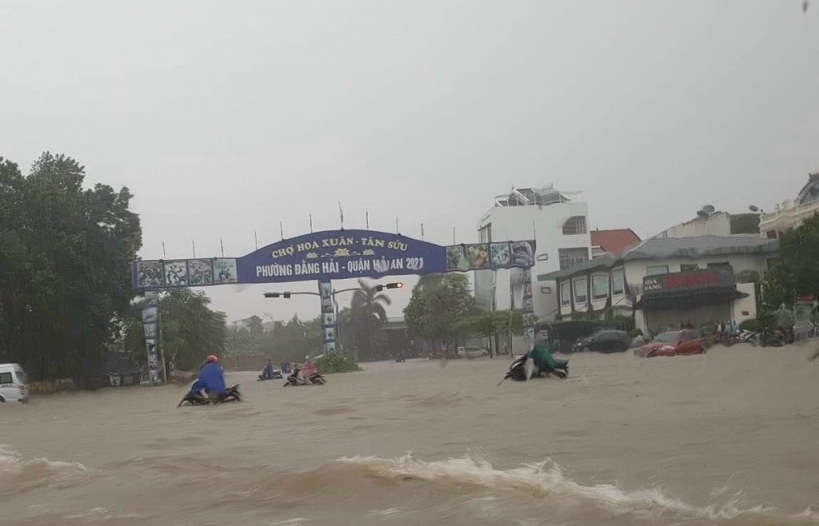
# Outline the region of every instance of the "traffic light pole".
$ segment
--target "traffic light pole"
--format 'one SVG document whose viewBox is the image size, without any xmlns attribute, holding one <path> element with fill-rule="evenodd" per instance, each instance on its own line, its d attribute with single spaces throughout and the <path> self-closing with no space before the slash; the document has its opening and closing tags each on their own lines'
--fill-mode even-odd
<svg viewBox="0 0 819 526">
<path fill-rule="evenodd" d="M 339 310 L 338 303 L 336 299 L 336 295 L 344 292 L 359 291 L 367 291 L 368 289 L 360 287 L 355 287 L 351 288 L 334 290 L 330 294 L 333 304 L 335 324 L 335 336 L 334 341 L 337 341 L 339 346 L 341 345 L 340 330 L 341 325 L 339 321 Z M 289 299 L 294 295 L 306 295 L 322 297 L 322 294 L 317 292 L 269 292 L 264 294 L 264 298 L 280 298 Z M 382 285 L 377 285 L 374 287 L 375 291 L 379 292 L 385 289 L 403 288 L 403 282 L 395 282 Z"/>
<path fill-rule="evenodd" d="M 264 298 L 281 298 L 288 299 L 294 295 L 309 295 L 321 297 L 321 294 L 316 292 L 269 292 L 264 294 Z M 375 290 L 380 292 L 385 289 L 403 288 L 403 283 L 391 283 L 389 284 L 376 286 Z M 331 295 L 335 301 L 335 295 L 340 293 L 354 291 L 365 291 L 369 289 L 358 287 L 350 288 L 338 290 L 334 290 Z"/>
</svg>

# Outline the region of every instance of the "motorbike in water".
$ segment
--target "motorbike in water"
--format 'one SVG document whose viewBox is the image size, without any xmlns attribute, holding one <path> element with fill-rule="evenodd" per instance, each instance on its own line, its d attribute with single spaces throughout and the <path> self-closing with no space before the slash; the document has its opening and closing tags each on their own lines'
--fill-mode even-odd
<svg viewBox="0 0 819 526">
<path fill-rule="evenodd" d="M 300 376 L 301 369 L 295 368 L 292 374 L 287 377 L 284 387 L 311 385 L 322 385 L 326 383 L 326 380 L 320 372 L 316 371 L 309 374 L 305 377 Z"/>
<path fill-rule="evenodd" d="M 523 355 L 516 358 L 509 367 L 509 369 L 501 382 L 508 379 L 515 381 L 526 381 L 528 376 L 526 369 L 526 364 L 528 360 L 528 355 Z"/>
<path fill-rule="evenodd" d="M 235 384 L 235 385 L 228 387 L 224 396 L 220 397 L 216 396 L 203 396 L 200 394 L 196 394 L 189 392 L 183 397 L 177 407 L 184 405 L 196 406 L 209 405 L 232 402 L 239 402 L 242 400 L 242 396 L 239 390 L 239 384 Z"/>
<path fill-rule="evenodd" d="M 283 377 L 282 372 L 279 370 L 275 370 L 274 368 L 272 375 L 272 376 L 268 377 L 264 375 L 264 373 L 260 374 L 258 377 L 257 381 L 263 381 L 275 379 L 282 379 Z"/>
<path fill-rule="evenodd" d="M 552 374 L 561 379 L 566 379 L 568 376 L 568 361 L 559 361 L 554 369 L 540 370 L 532 363 L 530 365 L 528 354 L 525 354 L 518 357 L 513 361 L 508 370 L 501 383 L 508 379 L 515 381 L 525 381 L 529 379 L 547 377 Z"/>
</svg>

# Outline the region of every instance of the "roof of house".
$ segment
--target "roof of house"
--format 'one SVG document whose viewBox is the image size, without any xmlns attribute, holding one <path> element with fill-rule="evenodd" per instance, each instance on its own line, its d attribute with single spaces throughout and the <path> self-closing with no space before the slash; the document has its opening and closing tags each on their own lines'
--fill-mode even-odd
<svg viewBox="0 0 819 526">
<path fill-rule="evenodd" d="M 579 273 L 600 268 L 610 268 L 624 261 L 641 260 L 672 259 L 678 259 L 719 256 L 752 255 L 774 255 L 778 249 L 778 240 L 759 238 L 728 236 L 701 236 L 685 238 L 666 238 L 662 239 L 654 238 L 643 241 L 636 245 L 626 249 L 620 257 L 608 255 L 588 261 L 568 269 L 549 273 L 538 276 L 538 281 L 549 281 L 563 279 Z"/>
<path fill-rule="evenodd" d="M 590 232 L 592 246 L 598 246 L 608 253 L 621 254 L 627 248 L 640 242 L 642 240 L 630 229 L 612 229 L 610 230 L 595 230 Z"/>
<path fill-rule="evenodd" d="M 759 237 L 713 236 L 697 236 L 699 237 L 652 239 L 643 242 L 626 250 L 623 255 L 623 260 L 652 259 L 681 258 L 703 257 L 726 255 L 756 255 L 773 254 L 778 250 L 778 241 Z"/>
<path fill-rule="evenodd" d="M 610 254 L 606 254 L 600 257 L 585 261 L 565 270 L 556 271 L 545 274 L 537 275 L 537 281 L 552 281 L 569 277 L 578 273 L 601 269 L 609 269 L 617 264 L 622 259 Z"/>
<path fill-rule="evenodd" d="M 126 354 L 122 352 L 112 351 L 106 351 L 103 355 L 103 370 L 105 374 L 115 376 L 126 376 L 140 373 L 141 369 L 140 365 L 128 359 Z"/>
</svg>

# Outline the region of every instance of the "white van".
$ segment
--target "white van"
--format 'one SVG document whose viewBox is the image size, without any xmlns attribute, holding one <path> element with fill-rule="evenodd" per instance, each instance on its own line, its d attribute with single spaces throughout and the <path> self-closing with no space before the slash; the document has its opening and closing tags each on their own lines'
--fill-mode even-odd
<svg viewBox="0 0 819 526">
<path fill-rule="evenodd" d="M 24 402 L 28 400 L 29 387 L 28 382 L 28 377 L 20 365 L 12 363 L 7 364 L 0 364 L 0 402 L 20 401 Z"/>
</svg>

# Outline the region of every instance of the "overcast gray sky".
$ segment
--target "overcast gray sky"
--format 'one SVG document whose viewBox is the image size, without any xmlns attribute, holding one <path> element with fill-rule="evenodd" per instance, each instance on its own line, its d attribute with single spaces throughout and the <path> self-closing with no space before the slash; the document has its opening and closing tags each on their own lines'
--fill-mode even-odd
<svg viewBox="0 0 819 526">
<path fill-rule="evenodd" d="M 190 257 L 194 238 L 198 256 L 217 256 L 222 238 L 228 255 L 241 256 L 253 250 L 255 230 L 261 245 L 278 240 L 280 220 L 288 237 L 306 233 L 311 212 L 316 230 L 338 228 L 337 200 L 343 203 L 347 227 L 363 227 L 366 210 L 374 229 L 393 231 L 397 215 L 401 232 L 418 238 L 423 221 L 427 240 L 446 244 L 455 226 L 459 242 L 476 240 L 476 222 L 491 204 L 493 196 L 512 188 L 552 183 L 564 190 L 581 191 L 590 208 L 592 228 L 632 227 L 642 237 L 694 216 L 697 207 L 707 202 L 727 211 L 744 211 L 750 203 L 766 208 L 795 195 L 819 162 L 819 4 L 802 13 L 802 0 L 662 0 L 330 1 L 60 1 L 0 0 L 0 155 L 20 163 L 25 170 L 44 149 L 71 155 L 86 166 L 89 181 L 131 188 L 144 230 L 143 258 L 161 258 L 164 239 L 168 257 Z M 312 283 L 289 287 L 214 287 L 207 291 L 231 319 L 268 312 L 278 318 L 315 315 L 319 309 L 314 299 L 264 300 L 260 294 L 270 289 L 315 290 Z M 411 293 L 406 289 L 395 294 L 399 311 Z"/>
</svg>

